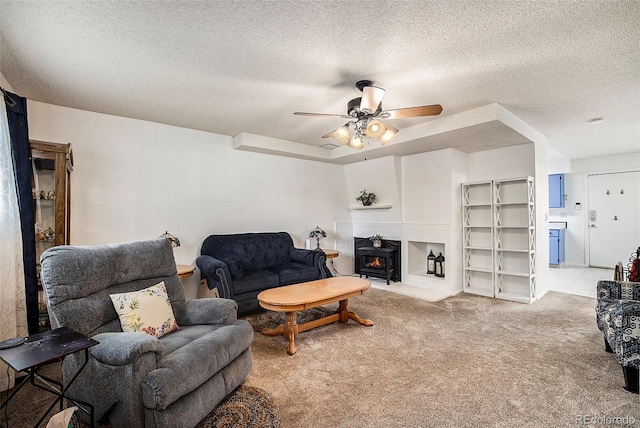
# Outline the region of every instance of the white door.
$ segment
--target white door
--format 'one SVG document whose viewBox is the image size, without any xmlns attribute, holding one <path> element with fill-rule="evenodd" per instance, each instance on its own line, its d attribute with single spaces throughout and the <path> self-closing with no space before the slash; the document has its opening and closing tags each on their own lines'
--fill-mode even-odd
<svg viewBox="0 0 640 428">
<path fill-rule="evenodd" d="M 588 176 L 589 210 L 588 214 L 589 236 L 589 265 L 595 267 L 602 267 L 613 268 L 617 262 L 621 261 L 626 269 L 631 254 L 635 252 L 640 245 L 640 171 L 593 175 Z"/>
</svg>

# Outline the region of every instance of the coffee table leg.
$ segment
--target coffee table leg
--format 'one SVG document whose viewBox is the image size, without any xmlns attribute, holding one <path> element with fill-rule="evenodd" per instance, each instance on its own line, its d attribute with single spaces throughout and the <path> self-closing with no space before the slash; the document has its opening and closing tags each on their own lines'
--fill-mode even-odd
<svg viewBox="0 0 640 428">
<path fill-rule="evenodd" d="M 340 322 L 345 323 L 350 319 L 361 325 L 368 326 L 372 326 L 374 325 L 372 321 L 367 319 L 363 319 L 359 317 L 356 313 L 348 310 L 348 299 L 339 301 L 339 306 L 338 313 L 340 316 Z"/>
<path fill-rule="evenodd" d="M 290 355 L 294 355 L 296 353 L 297 349 L 295 345 L 295 338 L 298 334 L 297 315 L 297 311 L 291 312 L 286 312 L 286 325 L 284 329 L 284 334 L 287 338 L 289 342 L 287 353 Z"/>
</svg>

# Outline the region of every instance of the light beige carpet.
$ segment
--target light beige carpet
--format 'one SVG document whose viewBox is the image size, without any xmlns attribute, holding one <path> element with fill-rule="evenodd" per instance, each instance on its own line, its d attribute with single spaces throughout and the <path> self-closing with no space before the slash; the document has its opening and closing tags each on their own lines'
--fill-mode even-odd
<svg viewBox="0 0 640 428">
<path fill-rule="evenodd" d="M 595 299 L 551 292 L 533 306 L 464 294 L 433 303 L 371 288 L 365 295 L 350 300 L 350 309 L 376 323 L 372 328 L 353 323 L 329 325 L 300 334 L 297 340 L 298 354 L 288 357 L 284 337 L 267 337 L 257 332 L 253 343 L 254 367 L 245 384 L 261 388 L 269 392 L 280 410 L 281 427 L 514 427 L 576 426 L 579 418 L 631 417 L 640 425 L 640 402 L 638 396 L 624 391 L 622 371 L 612 354 L 604 352 L 602 336 L 595 324 Z"/>
</svg>

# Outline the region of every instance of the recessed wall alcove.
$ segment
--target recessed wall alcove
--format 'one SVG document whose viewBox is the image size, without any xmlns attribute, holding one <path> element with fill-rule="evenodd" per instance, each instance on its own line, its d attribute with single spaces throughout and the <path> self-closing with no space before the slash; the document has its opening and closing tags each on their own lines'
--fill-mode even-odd
<svg viewBox="0 0 640 428">
<path fill-rule="evenodd" d="M 446 277 L 446 267 L 445 270 L 445 278 L 437 277 L 432 274 L 427 274 L 427 257 L 431 250 L 436 257 L 440 252 L 445 258 L 445 267 L 446 265 L 446 256 L 447 258 L 445 244 L 443 243 L 412 241 L 407 241 L 407 270 L 409 275 L 423 278 L 434 279 L 440 281 L 444 281 Z"/>
</svg>

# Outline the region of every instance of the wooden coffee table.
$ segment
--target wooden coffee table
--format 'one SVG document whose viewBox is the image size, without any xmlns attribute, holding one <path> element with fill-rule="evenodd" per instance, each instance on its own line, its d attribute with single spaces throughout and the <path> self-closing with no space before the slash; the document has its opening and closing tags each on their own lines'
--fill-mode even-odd
<svg viewBox="0 0 640 428">
<path fill-rule="evenodd" d="M 264 328 L 261 333 L 268 336 L 283 335 L 288 338 L 289 344 L 287 352 L 290 356 L 296 353 L 295 338 L 299 333 L 321 326 L 338 321 L 345 323 L 351 319 L 364 326 L 373 326 L 373 321 L 361 318 L 356 314 L 348 310 L 348 299 L 361 295 L 370 287 L 370 281 L 354 277 L 334 277 L 325 279 L 275 288 L 262 291 L 257 297 L 261 306 L 266 309 L 286 313 L 286 323 L 280 325 L 274 329 Z M 339 308 L 335 314 L 299 325 L 297 323 L 297 311 L 313 308 L 335 302 L 339 302 Z"/>
</svg>

